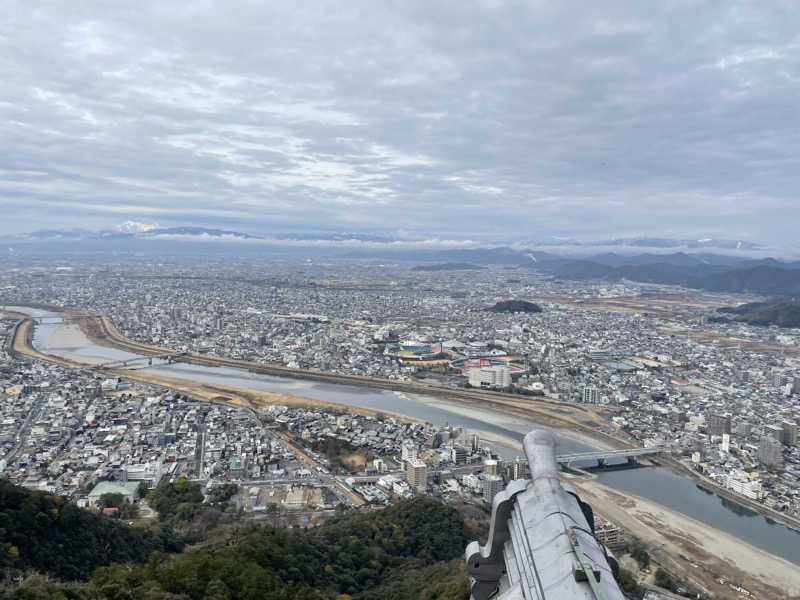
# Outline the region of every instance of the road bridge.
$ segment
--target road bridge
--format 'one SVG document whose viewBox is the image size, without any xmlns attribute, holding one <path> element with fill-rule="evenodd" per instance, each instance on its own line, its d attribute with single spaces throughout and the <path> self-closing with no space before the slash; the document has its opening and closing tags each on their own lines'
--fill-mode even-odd
<svg viewBox="0 0 800 600">
<path fill-rule="evenodd" d="M 97 317 L 93 315 L 46 315 L 44 316 L 27 317 L 37 324 L 65 324 Z"/>
<path fill-rule="evenodd" d="M 145 363 L 150 367 L 153 363 L 153 359 L 159 359 L 166 360 L 168 364 L 173 362 L 180 357 L 187 356 L 189 352 L 172 352 L 145 356 L 137 356 L 127 359 L 110 361 L 98 364 L 92 366 L 93 369 L 116 368 L 124 368 L 139 363 Z"/>
<path fill-rule="evenodd" d="M 664 446 L 655 446 L 657 447 L 601 451 L 570 453 L 556 456 L 556 461 L 564 466 L 574 462 L 596 460 L 599 466 L 604 466 L 609 459 L 619 458 L 623 458 L 627 459 L 629 463 L 635 463 L 637 458 L 641 456 L 663 454 L 666 450 Z"/>
</svg>

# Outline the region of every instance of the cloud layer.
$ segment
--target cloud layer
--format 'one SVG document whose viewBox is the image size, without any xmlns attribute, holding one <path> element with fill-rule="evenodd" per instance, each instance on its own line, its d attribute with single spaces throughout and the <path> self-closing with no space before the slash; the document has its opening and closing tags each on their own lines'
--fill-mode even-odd
<svg viewBox="0 0 800 600">
<path fill-rule="evenodd" d="M 193 2 L 182 5 L 160 2 L 11 3 L 0 26 L 0 209 L 15 218 L 0 221 L 0 233 L 57 226 L 109 226 L 126 220 L 216 226 L 259 232 L 302 230 L 398 231 L 479 239 L 568 235 L 599 238 L 633 234 L 708 234 L 787 242 L 796 238 L 800 136 L 797 100 L 800 95 L 800 11 L 792 2 L 645 2 L 373 2 Z"/>
</svg>

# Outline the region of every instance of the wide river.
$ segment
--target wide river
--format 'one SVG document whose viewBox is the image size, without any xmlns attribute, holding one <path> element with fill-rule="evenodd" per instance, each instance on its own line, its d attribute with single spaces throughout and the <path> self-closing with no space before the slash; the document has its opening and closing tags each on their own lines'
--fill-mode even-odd
<svg viewBox="0 0 800 600">
<path fill-rule="evenodd" d="M 162 363 L 143 369 L 148 372 L 197 381 L 293 395 L 358 406 L 405 415 L 433 423 L 459 425 L 500 441 L 493 444 L 505 459 L 521 454 L 519 442 L 535 424 L 515 416 L 508 416 L 434 398 L 370 388 L 316 382 L 251 373 L 243 370 L 220 367 L 210 367 L 180 363 L 168 365 Z M 800 534 L 783 525 L 769 521 L 715 495 L 701 490 L 691 481 L 663 468 L 641 468 L 624 470 L 597 472 L 598 481 L 615 488 L 647 498 L 800 565 Z M 39 351 L 57 354 L 67 353 L 90 362 L 131 358 L 137 355 L 119 350 L 96 345 L 84 340 L 78 346 L 58 344 L 54 335 L 59 323 L 37 324 L 33 344 Z M 556 436 L 557 452 L 587 451 L 593 448 L 584 441 L 558 432 Z"/>
</svg>

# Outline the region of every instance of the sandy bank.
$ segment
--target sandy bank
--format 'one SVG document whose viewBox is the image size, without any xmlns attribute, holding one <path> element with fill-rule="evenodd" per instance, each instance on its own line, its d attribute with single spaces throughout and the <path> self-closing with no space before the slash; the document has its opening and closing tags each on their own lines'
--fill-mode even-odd
<svg viewBox="0 0 800 600">
<path fill-rule="evenodd" d="M 509 430 L 518 432 L 523 435 L 535 428 L 543 428 L 548 429 L 561 436 L 591 447 L 603 450 L 614 448 L 608 442 L 577 431 L 562 427 L 552 427 L 534 419 L 504 412 L 494 409 L 482 408 L 478 405 L 446 400 L 441 398 L 416 394 L 405 394 L 411 399 L 425 405 L 450 411 L 466 417 Z M 489 441 L 496 440 L 502 445 L 522 450 L 522 445 L 519 440 L 493 432 L 485 431 L 481 437 Z"/>
<path fill-rule="evenodd" d="M 665 567 L 682 575 L 694 583 L 714 593 L 716 597 L 737 597 L 727 585 L 720 585 L 716 579 L 721 576 L 755 593 L 755 598 L 775 600 L 794 599 L 800 598 L 800 566 L 755 547 L 736 537 L 646 499 L 610 488 L 594 480 L 588 481 L 569 476 L 565 477 L 590 504 L 594 510 L 639 538 L 647 541 L 654 558 Z M 688 557 L 689 561 L 678 558 L 681 554 Z"/>
<path fill-rule="evenodd" d="M 492 425 L 524 434 L 535 428 L 547 427 L 560 435 L 590 446 L 601 448 L 611 448 L 609 444 L 585 434 L 565 428 L 550 427 L 535 419 L 513 414 L 496 409 L 482 408 L 478 404 L 454 401 L 427 395 L 402 392 L 394 392 L 400 397 L 406 397 L 421 404 L 446 410 Z M 77 323 L 59 325 L 53 332 L 48 343 L 48 354 L 77 363 L 98 364 L 109 361 L 107 357 L 74 352 L 79 348 L 91 347 L 94 343 Z M 483 440 L 521 452 L 522 448 L 520 441 L 512 437 L 486 430 L 475 430 Z M 303 397 L 283 394 L 272 394 L 284 398 L 286 404 L 298 404 L 324 406 L 344 406 Z M 154 375 L 135 370 L 116 370 L 117 375 L 145 381 L 154 381 Z M 182 389 L 200 385 L 190 380 L 161 376 L 162 380 L 180 382 Z M 237 390 L 240 395 L 244 393 L 256 395 L 261 392 L 243 388 L 228 388 Z M 390 415 L 409 421 L 417 420 L 399 411 Z M 269 393 L 265 393 L 260 402 L 275 403 L 269 397 Z M 367 410 L 356 407 L 345 407 L 365 415 Z M 371 411 L 370 414 L 381 412 L 388 414 L 384 411 Z"/>
<path fill-rule="evenodd" d="M 159 375 L 141 371 L 122 369 L 105 371 L 117 376 L 158 385 L 184 393 L 194 397 L 208 400 L 225 401 L 255 409 L 269 405 L 279 405 L 313 407 L 336 409 L 369 416 L 383 415 L 405 421 L 418 422 L 420 420 L 395 413 L 339 403 L 327 402 L 313 398 L 281 393 L 268 392 L 218 384 L 201 383 L 190 380 Z"/>
<path fill-rule="evenodd" d="M 48 352 L 54 352 L 62 349 L 77 348 L 92 344 L 78 325 L 74 323 L 60 325 L 56 327 L 51 336 L 48 343 Z"/>
</svg>

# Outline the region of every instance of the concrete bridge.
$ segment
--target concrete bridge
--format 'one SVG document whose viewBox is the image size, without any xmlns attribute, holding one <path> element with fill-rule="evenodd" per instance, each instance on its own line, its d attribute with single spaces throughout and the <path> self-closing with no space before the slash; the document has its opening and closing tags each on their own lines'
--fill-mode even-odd
<svg viewBox="0 0 800 600">
<path fill-rule="evenodd" d="M 582 461 L 596 460 L 599 466 L 604 466 L 608 460 L 616 458 L 625 458 L 631 464 L 635 463 L 637 458 L 641 456 L 663 454 L 666 450 L 664 446 L 657 446 L 649 448 L 639 448 L 619 450 L 601 451 L 588 452 L 564 454 L 556 456 L 556 461 L 563 465 L 568 465 L 573 462 Z"/>
<path fill-rule="evenodd" d="M 92 366 L 93 369 L 114 368 L 123 368 L 140 363 L 146 364 L 148 366 L 152 365 L 154 359 L 161 359 L 166 360 L 169 365 L 178 358 L 188 355 L 188 352 L 171 352 L 168 353 L 144 356 L 138 356 L 127 359 L 111 361 L 98 364 Z"/>
<path fill-rule="evenodd" d="M 29 317 L 28 318 L 38 324 L 65 324 L 87 319 L 96 318 L 92 315 L 45 315 L 47 316 Z"/>
</svg>

